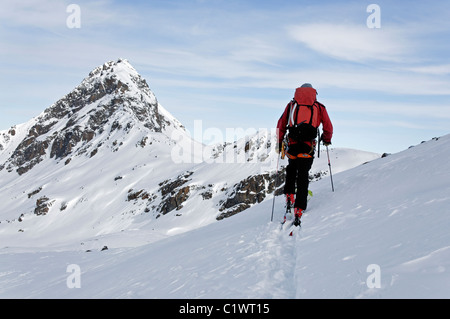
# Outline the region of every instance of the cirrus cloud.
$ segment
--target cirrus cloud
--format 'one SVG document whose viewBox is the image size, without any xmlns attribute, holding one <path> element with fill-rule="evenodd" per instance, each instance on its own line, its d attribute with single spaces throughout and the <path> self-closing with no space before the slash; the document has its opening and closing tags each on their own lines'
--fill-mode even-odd
<svg viewBox="0 0 450 319">
<path fill-rule="evenodd" d="M 390 28 L 370 29 L 363 24 L 341 24 L 339 25 L 327 23 L 313 23 L 309 24 L 290 26 L 289 31 L 290 36 L 297 41 L 302 43 L 309 48 L 324 55 L 332 57 L 337 59 L 355 62 L 363 62 L 373 60 L 396 62 L 404 60 L 411 47 L 411 43 L 408 41 L 404 30 L 397 28 Z"/>
</svg>

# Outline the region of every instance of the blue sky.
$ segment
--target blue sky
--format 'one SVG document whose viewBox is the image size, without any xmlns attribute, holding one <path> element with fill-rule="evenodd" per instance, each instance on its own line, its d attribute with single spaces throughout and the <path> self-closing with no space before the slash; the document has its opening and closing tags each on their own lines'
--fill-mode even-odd
<svg viewBox="0 0 450 319">
<path fill-rule="evenodd" d="M 68 93 L 94 68 L 107 61 L 126 58 L 147 81 L 160 103 L 192 131 L 195 120 L 202 120 L 203 129 L 218 128 L 224 132 L 229 128 L 248 130 L 274 127 L 285 106 L 293 96 L 295 88 L 306 82 L 312 83 L 319 93 L 318 100 L 326 105 L 335 129 L 333 145 L 379 152 L 396 152 L 434 137 L 449 133 L 450 107 L 450 1 L 259 1 L 209 0 L 151 1 L 3 0 L 0 13 L 0 131 L 27 121 Z M 72 14 L 66 10 L 72 2 L 80 7 L 80 28 L 69 28 L 66 20 Z M 373 12 L 366 12 L 372 2 L 380 8 L 380 28 L 369 28 L 366 21 Z"/>
</svg>

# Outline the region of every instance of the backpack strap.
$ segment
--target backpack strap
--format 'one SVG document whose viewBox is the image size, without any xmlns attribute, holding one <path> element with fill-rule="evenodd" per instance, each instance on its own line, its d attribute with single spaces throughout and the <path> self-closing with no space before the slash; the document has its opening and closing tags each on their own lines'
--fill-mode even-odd
<svg viewBox="0 0 450 319">
<path fill-rule="evenodd" d="M 292 108 L 292 104 L 295 103 L 296 105 L 296 102 L 294 98 L 289 104 L 289 110 L 287 123 L 287 127 L 290 127 L 291 113 Z M 298 112 L 294 115 L 296 116 L 298 113 Z M 295 122 L 294 120 L 293 122 Z"/>
<path fill-rule="evenodd" d="M 313 105 L 299 104 L 293 99 L 290 103 L 289 107 L 289 111 L 287 124 L 288 128 L 290 125 L 292 104 L 295 103 L 295 108 L 293 120 L 293 126 L 294 126 L 302 123 L 296 123 L 298 117 L 298 113 L 300 108 L 300 106 L 306 106 L 311 110 L 311 114 L 310 119 L 308 124 L 312 125 L 312 123 L 314 112 L 314 104 L 316 103 L 316 100 L 313 104 Z"/>
<path fill-rule="evenodd" d="M 296 107 L 295 112 L 294 119 L 293 123 L 294 121 L 294 126 L 295 126 L 300 123 L 297 123 L 299 108 L 300 110 L 300 106 L 296 101 L 295 104 L 296 102 Z"/>
</svg>

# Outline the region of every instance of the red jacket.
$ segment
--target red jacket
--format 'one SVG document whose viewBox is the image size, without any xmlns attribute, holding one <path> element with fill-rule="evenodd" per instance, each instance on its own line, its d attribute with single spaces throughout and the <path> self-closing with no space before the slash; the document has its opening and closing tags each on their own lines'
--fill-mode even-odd
<svg viewBox="0 0 450 319">
<path fill-rule="evenodd" d="M 298 113 L 301 113 L 301 107 L 306 107 L 306 105 L 312 105 L 314 109 L 313 114 L 312 125 L 317 128 L 322 123 L 323 131 L 323 141 L 327 142 L 331 142 L 333 131 L 333 126 L 324 105 L 320 103 L 316 99 L 317 92 L 314 88 L 306 87 L 296 89 L 293 102 L 292 100 L 286 107 L 282 115 L 278 121 L 277 128 L 277 134 L 278 142 L 281 143 L 287 131 L 287 127 L 299 122 L 298 119 L 294 119 L 294 112 L 296 101 L 300 108 Z M 290 139 L 289 141 L 289 145 L 298 143 Z M 311 146 L 311 142 L 304 142 L 307 144 Z M 302 114 L 298 114 L 298 118 L 301 118 Z"/>
</svg>

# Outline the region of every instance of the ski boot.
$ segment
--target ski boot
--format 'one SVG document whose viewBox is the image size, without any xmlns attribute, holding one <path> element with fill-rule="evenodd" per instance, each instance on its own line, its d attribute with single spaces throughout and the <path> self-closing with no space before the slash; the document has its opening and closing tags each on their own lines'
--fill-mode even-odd
<svg viewBox="0 0 450 319">
<path fill-rule="evenodd" d="M 291 210 L 294 206 L 295 198 L 294 199 L 294 194 L 286 194 L 286 211 L 284 215 L 284 219 L 282 223 L 283 225 L 286 221 L 288 213 L 289 214 L 291 214 Z"/>
<path fill-rule="evenodd" d="M 303 210 L 299 208 L 295 208 L 294 211 L 294 217 L 295 215 L 293 225 L 299 227 L 301 224 L 301 220 L 300 220 L 302 215 Z"/>
<path fill-rule="evenodd" d="M 286 203 L 287 209 L 289 209 L 293 207 L 294 205 L 295 199 L 294 194 L 286 194 Z"/>
</svg>

